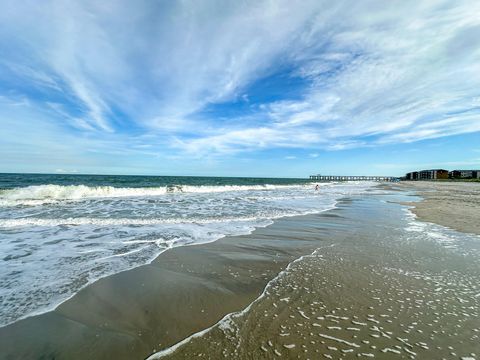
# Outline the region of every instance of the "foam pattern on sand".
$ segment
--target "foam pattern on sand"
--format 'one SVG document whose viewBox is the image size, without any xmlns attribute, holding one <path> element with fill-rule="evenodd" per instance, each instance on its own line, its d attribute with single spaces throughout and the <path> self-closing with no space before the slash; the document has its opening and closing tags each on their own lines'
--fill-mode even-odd
<svg viewBox="0 0 480 360">
<path fill-rule="evenodd" d="M 361 193 L 373 185 L 366 183 L 334 184 L 322 184 L 322 191 L 314 191 L 314 185 L 251 185 L 150 187 L 138 188 L 117 188 L 109 186 L 62 185 L 39 185 L 0 191 L 0 262 L 0 327 L 25 317 L 51 310 L 87 285 L 100 278 L 148 263 L 165 250 L 174 247 L 210 242 L 229 235 L 241 235 L 250 233 L 256 228 L 269 225 L 276 218 L 321 212 L 333 208 L 340 197 Z"/>
<path fill-rule="evenodd" d="M 416 221 L 406 212 L 393 209 L 393 205 L 384 204 L 385 208 L 401 218 L 400 222 L 373 224 L 374 216 L 364 223 L 346 222 L 345 227 L 337 227 L 345 240 L 322 248 L 294 262 L 276 278 L 270 282 L 262 295 L 244 311 L 226 317 L 218 325 L 159 355 L 174 359 L 198 357 L 248 359 L 252 358 L 333 359 L 371 358 L 382 359 L 478 359 L 480 355 L 478 345 L 480 338 L 480 267 L 476 253 L 471 251 L 470 237 L 441 227 L 437 229 L 447 232 L 455 246 L 447 246 L 429 231 L 411 231 Z"/>
</svg>

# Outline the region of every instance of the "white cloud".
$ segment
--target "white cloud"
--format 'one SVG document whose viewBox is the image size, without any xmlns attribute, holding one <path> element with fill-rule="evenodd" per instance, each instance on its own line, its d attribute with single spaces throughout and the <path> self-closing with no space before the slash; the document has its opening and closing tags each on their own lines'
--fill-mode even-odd
<svg viewBox="0 0 480 360">
<path fill-rule="evenodd" d="M 240 2 L 190 1 L 158 3 L 152 2 L 91 1 L 77 2 L 51 0 L 36 4 L 19 1 L 4 1 L 1 15 L 0 46 L 12 46 L 17 53 L 10 59 L 4 59 L 0 65 L 8 68 L 10 73 L 48 90 L 70 106 L 49 101 L 33 104 L 63 117 L 66 123 L 82 132 L 105 133 L 108 138 L 120 132 L 117 139 L 120 143 L 131 128 L 154 137 L 142 139 L 145 143 L 201 156 L 211 153 L 232 153 L 274 147 L 323 149 L 334 150 L 403 142 L 480 131 L 480 77 L 480 17 L 480 3 L 469 1 L 444 2 L 430 1 L 338 1 L 244 1 Z M 248 90 L 258 80 L 286 68 L 305 83 L 293 97 L 254 105 Z M 228 101 L 239 98 L 253 107 L 252 115 L 224 118 L 201 113 L 209 105 Z"/>
<path fill-rule="evenodd" d="M 187 141 L 187 150 L 192 145 L 197 153 L 200 148 L 218 151 L 230 151 L 269 147 L 295 147 L 326 148 L 332 150 L 391 143 L 409 142 L 458 134 L 480 131 L 478 99 L 480 65 L 480 44 L 474 40 L 480 32 L 480 19 L 474 15 L 480 11 L 480 4 L 468 2 L 445 3 L 442 7 L 435 2 L 407 2 L 389 5 L 343 2 L 336 6 L 324 6 L 325 11 L 312 8 L 312 16 L 294 42 L 284 44 L 288 51 L 287 57 L 300 74 L 311 81 L 300 100 L 286 100 L 264 105 L 257 117 L 262 127 L 239 130 L 222 128 L 221 132 Z"/>
</svg>

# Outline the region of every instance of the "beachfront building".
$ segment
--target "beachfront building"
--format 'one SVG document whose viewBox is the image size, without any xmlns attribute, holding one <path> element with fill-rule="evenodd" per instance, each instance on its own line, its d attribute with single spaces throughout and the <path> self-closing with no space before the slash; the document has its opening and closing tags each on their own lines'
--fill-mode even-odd
<svg viewBox="0 0 480 360">
<path fill-rule="evenodd" d="M 454 170 L 450 172 L 450 177 L 453 178 L 467 179 L 478 178 L 476 179 L 480 178 L 480 170 Z"/>
<path fill-rule="evenodd" d="M 434 169 L 430 170 L 424 170 L 412 172 L 407 173 L 405 177 L 406 180 L 414 181 L 419 180 L 430 180 L 447 179 L 449 178 L 449 174 L 448 170 L 440 169 Z"/>
<path fill-rule="evenodd" d="M 418 180 L 418 175 L 419 173 L 415 171 L 416 172 L 410 172 L 406 174 L 405 179 L 408 180 L 412 181 L 417 180 Z"/>
<path fill-rule="evenodd" d="M 418 173 L 419 180 L 431 180 L 444 179 L 448 179 L 448 174 L 449 176 L 448 170 L 440 169 L 434 169 L 430 170 L 423 170 Z"/>
</svg>

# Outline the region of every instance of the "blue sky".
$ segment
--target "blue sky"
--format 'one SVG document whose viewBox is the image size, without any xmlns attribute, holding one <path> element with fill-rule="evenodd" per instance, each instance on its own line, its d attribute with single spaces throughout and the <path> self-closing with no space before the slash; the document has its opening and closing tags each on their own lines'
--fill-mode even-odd
<svg viewBox="0 0 480 360">
<path fill-rule="evenodd" d="M 476 1 L 236 1 L 17 1 L 3 0 L 0 5 L 0 172 L 19 172 L 251 176 L 306 176 L 317 173 L 399 175 L 418 168 L 480 168 L 480 2 Z"/>
</svg>

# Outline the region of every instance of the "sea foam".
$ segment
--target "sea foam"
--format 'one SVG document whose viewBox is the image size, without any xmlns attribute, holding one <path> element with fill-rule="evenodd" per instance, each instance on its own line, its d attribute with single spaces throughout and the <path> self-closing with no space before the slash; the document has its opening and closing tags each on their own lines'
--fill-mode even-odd
<svg viewBox="0 0 480 360">
<path fill-rule="evenodd" d="M 74 185 L 38 185 L 13 188 L 0 191 L 0 251 L 5 266 L 0 267 L 0 299 L 6 299 L 1 303 L 0 326 L 52 309 L 92 282 L 109 275 L 148 263 L 165 250 L 175 247 L 210 242 L 226 236 L 249 234 L 256 228 L 270 225 L 275 218 L 311 214 L 331 209 L 340 198 L 364 192 L 373 184 L 361 183 L 340 184 L 323 184 L 320 191 L 314 191 L 315 184 L 273 185 L 193 185 L 142 187 L 125 187 Z"/>
<path fill-rule="evenodd" d="M 215 193 L 237 191 L 255 191 L 282 189 L 298 189 L 306 187 L 306 185 L 234 185 L 212 186 L 171 185 L 158 187 L 115 187 L 111 186 L 59 185 L 50 184 L 46 185 L 37 185 L 4 190 L 0 190 L 0 206 L 31 205 L 40 205 L 44 203 L 50 203 L 58 201 L 73 200 L 104 198 L 116 198 L 146 196 L 158 196 L 175 193 Z"/>
</svg>

